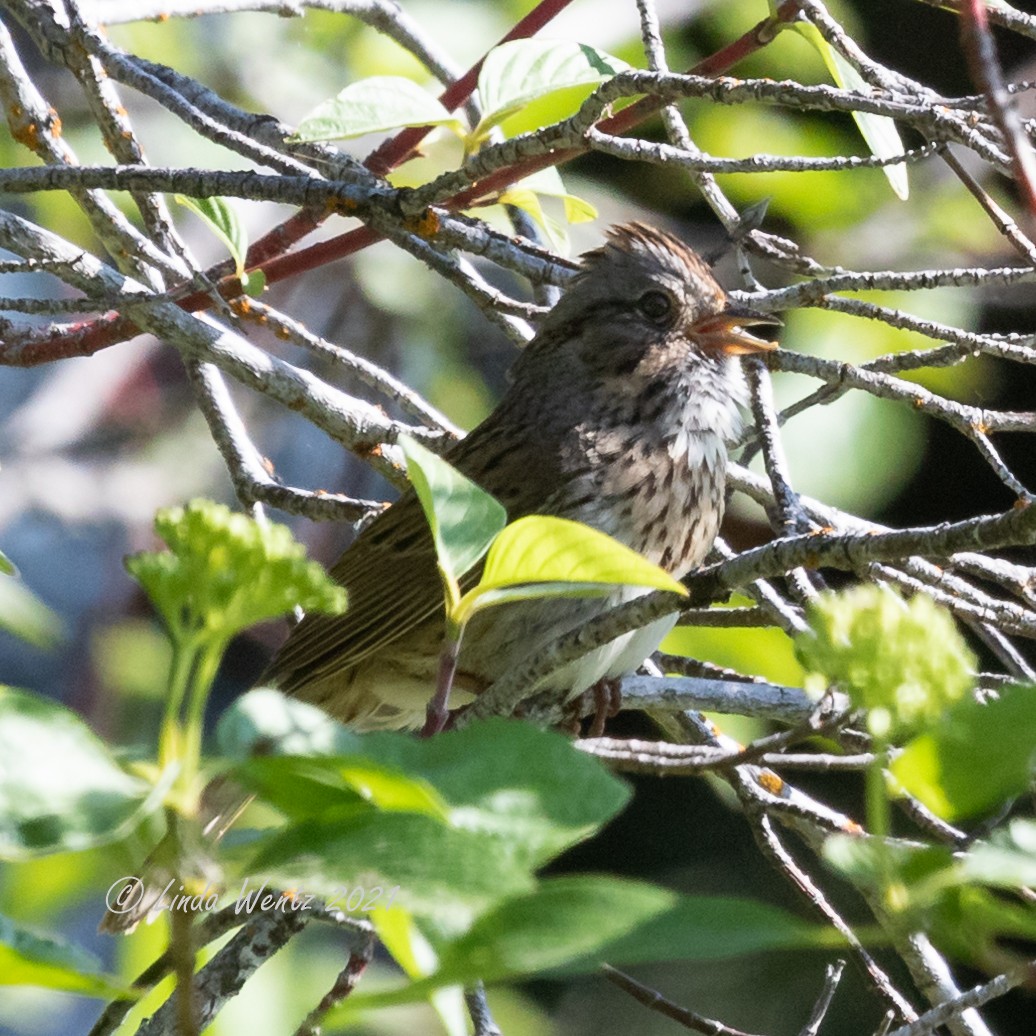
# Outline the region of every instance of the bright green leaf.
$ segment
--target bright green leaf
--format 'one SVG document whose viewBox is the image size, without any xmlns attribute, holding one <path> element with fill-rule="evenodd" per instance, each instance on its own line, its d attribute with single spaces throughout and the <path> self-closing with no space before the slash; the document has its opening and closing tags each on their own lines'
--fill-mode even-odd
<svg viewBox="0 0 1036 1036">
<path fill-rule="evenodd" d="M 387 811 L 418 813 L 443 820 L 449 816 L 447 807 L 429 784 L 398 769 L 373 762 L 363 757 L 335 755 L 317 759 L 290 757 L 257 757 L 234 769 L 235 778 L 293 819 L 301 819 L 354 803 L 358 815 L 364 811 L 363 803 Z"/>
<path fill-rule="evenodd" d="M 0 628 L 39 648 L 51 648 L 61 641 L 64 635 L 62 623 L 58 615 L 49 608 L 13 575 L 0 574 Z"/>
<path fill-rule="evenodd" d="M 525 584 L 592 584 L 603 587 L 628 585 L 663 590 L 686 596 L 687 590 L 661 568 L 609 536 L 581 523 L 555 517 L 534 515 L 521 518 L 510 524 L 496 537 L 488 553 L 481 581 L 471 593 L 473 600 L 489 591 Z"/>
<path fill-rule="evenodd" d="M 580 223 L 595 220 L 598 214 L 593 205 L 583 199 L 569 193 L 565 188 L 558 170 L 554 167 L 546 167 L 520 181 L 501 194 L 499 200 L 502 204 L 514 206 L 523 210 L 544 230 L 555 250 L 562 254 L 569 255 L 570 247 L 567 231 L 546 213 L 541 202 L 542 196 L 559 198 L 563 203 L 565 218 L 568 223 Z"/>
<path fill-rule="evenodd" d="M 1013 685 L 1000 690 L 997 696 L 982 704 L 968 697 L 940 717 L 936 725 L 913 739 L 893 762 L 891 768 L 894 775 L 905 788 L 940 816 L 952 821 L 994 809 L 1006 799 L 1024 792 L 1030 781 L 1036 757 L 1036 687 L 1029 685 Z"/>
<path fill-rule="evenodd" d="M 260 298 L 266 287 L 266 277 L 264 272 L 260 270 L 256 270 L 250 273 L 241 272 L 240 277 L 242 289 L 247 296 L 254 298 Z"/>
<path fill-rule="evenodd" d="M 370 917 L 380 941 L 410 979 L 419 979 L 435 971 L 438 965 L 438 958 L 432 945 L 420 930 L 411 915 L 400 906 L 395 905 L 388 910 L 375 908 Z M 448 1036 L 466 1036 L 468 1029 L 462 986 L 449 986 L 436 989 L 429 998 L 441 1020 Z"/>
<path fill-rule="evenodd" d="M 440 569 L 448 586 L 455 590 L 460 579 L 485 553 L 493 539 L 506 523 L 506 511 L 498 501 L 442 459 L 408 436 L 401 436 L 399 442 L 407 461 L 408 475 L 420 501 L 433 535 Z"/>
<path fill-rule="evenodd" d="M 16 567 L 4 553 L 0 550 L 0 574 L 11 576 L 17 576 L 18 572 Z"/>
<path fill-rule="evenodd" d="M 84 995 L 104 998 L 133 995 L 117 978 L 100 974 L 97 960 L 80 948 L 48 936 L 39 935 L 18 926 L 8 918 L 0 916 L 0 985 L 30 985 Z"/>
<path fill-rule="evenodd" d="M 1036 821 L 1018 817 L 1013 819 L 1003 828 L 991 834 L 987 840 L 977 841 L 960 857 L 959 866 L 963 880 L 993 886 L 1018 889 L 1036 887 Z"/>
<path fill-rule="evenodd" d="M 508 135 L 539 127 L 572 114 L 595 87 L 630 67 L 625 62 L 587 45 L 569 41 L 534 39 L 524 39 L 507 42 L 489 52 L 479 74 L 478 89 L 483 111 L 482 120 L 471 136 L 477 141 L 484 138 L 491 128 L 520 115 L 524 118 L 504 127 Z"/>
<path fill-rule="evenodd" d="M 782 27 L 789 27 L 804 36 L 823 58 L 834 81 L 841 88 L 865 94 L 872 92 L 870 87 L 853 66 L 842 57 L 824 38 L 816 26 L 803 20 L 790 23 L 782 23 Z M 905 151 L 894 120 L 888 117 L 865 112 L 854 111 L 852 115 L 868 147 L 877 158 L 886 159 L 902 156 Z M 883 171 L 897 197 L 905 201 L 909 196 L 909 186 L 906 165 L 901 163 L 883 167 Z"/>
<path fill-rule="evenodd" d="M 446 125 L 458 132 L 463 132 L 463 123 L 449 112 L 438 100 L 410 79 L 397 76 L 373 76 L 348 85 L 332 99 L 319 105 L 303 119 L 295 133 L 288 139 L 295 142 L 310 142 L 346 139 L 413 126 L 429 126 Z"/>
<path fill-rule="evenodd" d="M 244 264 L 248 248 L 248 237 L 247 232 L 234 207 L 226 200 L 220 197 L 193 198 L 180 194 L 175 194 L 175 200 L 201 218 L 208 226 L 226 245 L 234 261 L 236 275 L 245 282 Z"/>
<path fill-rule="evenodd" d="M 46 853 L 80 850 L 119 839 L 150 809 L 158 807 L 151 786 L 130 776 L 118 766 L 104 745 L 74 713 L 45 698 L 12 688 L 0 687 L 0 857 L 16 860 Z"/>
</svg>

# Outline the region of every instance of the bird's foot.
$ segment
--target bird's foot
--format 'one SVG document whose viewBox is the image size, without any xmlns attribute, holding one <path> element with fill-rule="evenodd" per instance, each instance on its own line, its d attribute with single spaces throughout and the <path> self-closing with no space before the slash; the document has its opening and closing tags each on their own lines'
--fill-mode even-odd
<svg viewBox="0 0 1036 1036">
<path fill-rule="evenodd" d="M 620 711 L 622 701 L 619 678 L 603 678 L 570 702 L 566 709 L 566 717 L 562 729 L 571 730 L 574 735 L 580 734 L 582 717 L 592 713 L 593 717 L 586 734 L 587 737 L 600 737 L 604 732 L 606 721 Z"/>
</svg>

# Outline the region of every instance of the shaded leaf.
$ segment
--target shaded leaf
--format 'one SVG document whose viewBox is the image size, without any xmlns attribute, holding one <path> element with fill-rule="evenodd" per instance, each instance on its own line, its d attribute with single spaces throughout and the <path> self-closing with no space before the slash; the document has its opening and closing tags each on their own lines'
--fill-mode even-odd
<svg viewBox="0 0 1036 1036">
<path fill-rule="evenodd" d="M 593 832 L 625 806 L 630 790 L 594 759 L 574 749 L 567 737 L 513 720 L 493 719 L 423 740 L 396 733 L 357 734 L 333 720 L 317 707 L 290 699 L 275 690 L 263 689 L 247 693 L 229 708 L 216 729 L 222 751 L 239 760 L 260 752 L 264 758 L 247 763 L 240 775 L 291 816 L 306 816 L 343 803 L 342 767 L 357 766 L 400 775 L 431 790 L 445 806 L 447 822 L 453 827 L 490 834 L 532 868 Z M 318 758 L 278 760 L 283 754 L 309 754 Z M 277 784 L 278 765 L 284 765 L 285 783 Z M 436 810 L 417 809 L 435 816 Z"/>
<path fill-rule="evenodd" d="M 254 853 L 243 872 L 282 887 L 297 888 L 326 899 L 343 899 L 343 890 L 361 887 L 366 890 L 398 888 L 398 902 L 414 915 L 434 918 L 441 924 L 463 927 L 500 898 L 529 888 L 534 880 L 526 865 L 514 854 L 501 851 L 500 842 L 489 835 L 448 827 L 438 820 L 418 814 L 329 810 L 317 817 L 290 824 L 249 844 Z"/>
<path fill-rule="evenodd" d="M 408 475 L 420 501 L 433 535 L 439 566 L 451 591 L 458 595 L 457 582 L 483 555 L 496 535 L 506 524 L 506 511 L 497 500 L 442 459 L 408 436 L 401 436 L 399 442 L 407 461 Z"/>
<path fill-rule="evenodd" d="M 0 916 L 0 985 L 30 985 L 84 995 L 104 998 L 133 995 L 117 978 L 101 974 L 97 960 L 80 948 L 51 937 L 37 934 L 19 926 L 8 918 Z"/>
<path fill-rule="evenodd" d="M 147 783 L 132 777 L 118 766 L 104 745 L 75 714 L 56 703 L 24 691 L 0 686 L 0 857 L 16 860 L 50 852 L 78 850 L 116 840 L 127 832 L 145 812 L 158 807 L 160 798 Z"/>
<path fill-rule="evenodd" d="M 591 972 L 606 961 L 619 966 L 657 960 L 720 960 L 757 951 L 834 945 L 836 941 L 828 929 L 802 923 L 788 913 L 766 904 L 728 897 L 685 897 L 645 883 L 595 876 L 548 878 L 535 890 L 506 900 L 479 918 L 467 933 L 440 947 L 441 969 L 427 979 L 387 993 L 362 994 L 333 1017 L 339 1019 L 366 1007 L 404 1002 L 425 996 L 435 985 L 472 982 L 480 978 L 488 982 L 527 977 Z"/>
</svg>

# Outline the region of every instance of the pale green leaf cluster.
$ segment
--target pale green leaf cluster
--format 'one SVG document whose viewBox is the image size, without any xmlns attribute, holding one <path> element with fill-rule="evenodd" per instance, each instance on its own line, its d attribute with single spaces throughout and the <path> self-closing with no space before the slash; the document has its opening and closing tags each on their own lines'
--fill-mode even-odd
<svg viewBox="0 0 1036 1036">
<path fill-rule="evenodd" d="M 155 520 L 155 531 L 170 549 L 166 552 L 144 552 L 127 558 L 126 568 L 145 588 L 175 638 L 202 633 L 225 639 L 256 623 L 285 614 L 298 605 L 305 610 L 335 614 L 345 611 L 346 592 L 332 581 L 319 564 L 306 560 L 304 547 L 295 540 L 287 526 L 255 520 L 210 501 L 194 500 L 184 506 L 159 510 Z"/>
<path fill-rule="evenodd" d="M 796 648 L 805 669 L 844 689 L 856 707 L 867 711 L 870 732 L 884 742 L 908 735 L 935 722 L 947 707 L 960 699 L 973 686 L 976 661 L 957 629 L 950 613 L 921 593 L 907 600 L 885 586 L 863 585 L 845 591 L 821 595 L 807 610 L 811 631 L 797 638 Z"/>
</svg>

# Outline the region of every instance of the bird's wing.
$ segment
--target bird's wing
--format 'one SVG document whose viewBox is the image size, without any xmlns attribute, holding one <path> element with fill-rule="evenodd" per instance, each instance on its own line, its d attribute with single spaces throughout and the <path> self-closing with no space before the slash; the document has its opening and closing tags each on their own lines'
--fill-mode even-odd
<svg viewBox="0 0 1036 1036">
<path fill-rule="evenodd" d="M 309 615 L 296 626 L 262 678 L 291 693 L 332 673 L 345 671 L 413 631 L 416 627 L 444 611 L 444 593 L 431 533 L 417 496 L 410 490 L 364 529 L 331 570 L 331 576 L 348 590 L 348 610 L 340 616 Z M 527 417 L 520 402 L 515 407 L 511 393 L 487 419 L 445 455 L 451 464 L 500 500 L 512 520 L 539 509 L 549 493 L 545 486 L 557 486 L 561 475 L 553 451 L 544 439 L 543 423 Z M 527 450 L 515 451 L 514 437 L 501 431 L 514 431 L 515 421 L 526 425 L 520 438 Z M 482 571 L 479 564 L 462 581 L 462 589 L 475 584 Z"/>
<path fill-rule="evenodd" d="M 298 624 L 272 662 L 264 678 L 289 693 L 333 671 L 345 671 L 443 610 L 443 589 L 430 530 L 417 497 L 411 490 L 367 526 L 329 572 L 348 592 L 347 612 L 339 616 L 308 615 Z"/>
</svg>

